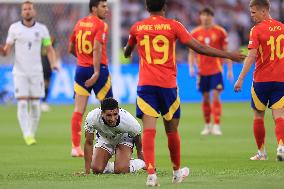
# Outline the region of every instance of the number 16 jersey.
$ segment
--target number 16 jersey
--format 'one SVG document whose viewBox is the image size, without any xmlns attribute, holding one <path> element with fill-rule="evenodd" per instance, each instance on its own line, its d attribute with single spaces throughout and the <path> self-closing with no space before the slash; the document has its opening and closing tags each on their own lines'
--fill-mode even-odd
<svg viewBox="0 0 284 189">
<path fill-rule="evenodd" d="M 258 24 L 251 29 L 250 35 L 250 39 L 248 47 L 250 49 L 257 49 L 258 52 L 256 60 L 256 67 L 254 73 L 254 82 L 284 82 L 284 28 L 282 23 L 272 19 L 267 19 Z"/>
<path fill-rule="evenodd" d="M 93 51 L 94 41 L 96 40 L 102 43 L 102 52 L 100 64 L 108 65 L 108 63 L 106 51 L 106 46 L 108 34 L 108 28 L 107 24 L 102 21 L 102 20 L 95 16 L 91 15 L 81 19 L 77 22 L 69 41 L 75 44 L 75 49 L 77 57 L 78 64 L 79 66 L 88 67 L 92 67 L 93 65 Z"/>
<path fill-rule="evenodd" d="M 182 43 L 186 43 L 193 38 L 182 24 L 174 20 L 166 18 L 162 16 L 158 16 L 154 15 L 144 20 L 136 22 L 131 28 L 128 43 L 131 47 L 137 45 L 138 52 L 140 56 L 139 75 L 139 81 L 138 86 L 146 86 L 144 85 L 156 86 L 164 88 L 174 88 L 177 86 L 176 81 L 176 69 L 175 50 L 176 40 L 179 39 Z"/>
</svg>

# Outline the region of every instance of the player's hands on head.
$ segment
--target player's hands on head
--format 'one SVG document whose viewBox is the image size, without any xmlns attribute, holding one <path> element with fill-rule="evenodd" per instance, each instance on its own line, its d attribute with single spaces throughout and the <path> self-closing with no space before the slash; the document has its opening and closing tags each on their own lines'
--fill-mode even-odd
<svg viewBox="0 0 284 189">
<path fill-rule="evenodd" d="M 232 51 L 234 52 L 230 52 L 230 58 L 228 58 L 235 62 L 239 63 L 243 63 L 242 62 L 246 57 L 247 56 L 241 53 L 243 52 L 239 51 Z"/>
<path fill-rule="evenodd" d="M 243 83 L 243 78 L 238 78 L 238 79 L 235 84 L 234 87 L 234 91 L 237 92 L 241 92 L 242 87 Z"/>
<path fill-rule="evenodd" d="M 92 78 L 90 78 L 85 82 L 85 86 L 87 87 L 91 87 L 95 84 L 98 79 L 99 76 L 99 72 L 95 72 L 91 77 Z"/>
</svg>

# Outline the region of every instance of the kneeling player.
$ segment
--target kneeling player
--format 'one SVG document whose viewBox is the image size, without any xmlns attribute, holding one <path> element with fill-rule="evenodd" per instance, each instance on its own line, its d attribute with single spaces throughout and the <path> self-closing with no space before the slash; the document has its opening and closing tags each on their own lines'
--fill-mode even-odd
<svg viewBox="0 0 284 189">
<path fill-rule="evenodd" d="M 89 174 L 91 169 L 96 174 L 108 172 L 123 173 L 134 172 L 145 167 L 145 164 L 143 160 L 142 146 L 140 132 L 141 134 L 141 127 L 136 119 L 127 111 L 119 108 L 116 100 L 112 98 L 107 98 L 101 102 L 101 108 L 97 108 L 91 111 L 87 116 L 84 128 L 85 128 L 85 144 L 84 148 L 85 158 L 85 173 Z M 138 159 L 131 160 L 134 143 L 136 147 Z M 115 159 L 114 164 L 108 162 L 112 155 L 115 155 Z M 96 144 L 93 145 L 94 136 L 96 131 Z"/>
</svg>

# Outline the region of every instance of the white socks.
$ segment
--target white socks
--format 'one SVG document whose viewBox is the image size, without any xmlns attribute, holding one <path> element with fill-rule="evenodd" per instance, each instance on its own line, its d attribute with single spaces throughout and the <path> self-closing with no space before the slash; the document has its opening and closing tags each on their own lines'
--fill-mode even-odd
<svg viewBox="0 0 284 189">
<path fill-rule="evenodd" d="M 143 160 L 139 159 L 131 159 L 130 161 L 129 172 L 132 173 L 133 173 L 145 167 L 145 162 Z M 114 162 L 108 162 L 103 173 L 114 173 Z"/>
<path fill-rule="evenodd" d="M 40 100 L 30 100 L 30 108 L 29 117 L 31 130 L 32 136 L 35 136 L 37 130 L 40 117 L 40 112 L 41 114 L 40 107 Z"/>
<path fill-rule="evenodd" d="M 17 105 L 17 115 L 20 126 L 24 137 L 27 137 L 32 135 L 30 126 L 29 125 L 29 119 L 28 108 L 28 104 L 27 100 L 18 100 Z"/>
<path fill-rule="evenodd" d="M 17 105 L 17 115 L 20 126 L 24 137 L 28 137 L 30 136 L 34 137 L 37 130 L 40 117 L 40 100 L 31 100 L 29 101 L 30 107 L 30 112 L 28 109 L 28 101 L 26 100 L 18 100 Z"/>
</svg>

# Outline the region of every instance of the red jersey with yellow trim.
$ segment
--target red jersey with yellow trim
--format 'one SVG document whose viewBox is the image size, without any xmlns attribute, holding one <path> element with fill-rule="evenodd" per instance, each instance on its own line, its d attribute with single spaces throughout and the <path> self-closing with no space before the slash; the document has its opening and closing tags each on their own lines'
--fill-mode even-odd
<svg viewBox="0 0 284 189">
<path fill-rule="evenodd" d="M 217 25 L 213 25 L 212 27 L 208 28 L 202 27 L 204 26 L 199 26 L 196 28 L 191 32 L 192 36 L 196 39 L 201 43 L 208 46 L 213 47 L 217 49 L 224 50 L 227 45 L 228 41 L 227 32 L 221 27 Z M 222 67 L 222 59 L 220 58 L 207 56 L 205 55 L 198 54 L 197 57 L 198 61 L 197 59 L 198 71 L 199 75 L 211 75 L 216 74 L 222 72 L 223 68 Z"/>
<path fill-rule="evenodd" d="M 108 65 L 108 61 L 106 51 L 106 46 L 108 34 L 108 25 L 102 21 L 102 20 L 95 16 L 87 16 L 87 17 L 80 19 L 77 23 L 70 38 L 70 42 L 74 43 L 75 45 L 75 49 L 77 57 L 78 64 L 79 66 L 88 67 L 93 66 L 93 50 L 94 40 L 101 42 L 103 46 L 102 47 L 101 64 Z"/>
<path fill-rule="evenodd" d="M 138 86 L 146 86 L 144 85 L 156 86 L 164 88 L 174 88 L 177 86 L 176 81 L 177 68 L 176 67 L 175 52 L 176 40 L 179 39 L 183 43 L 185 43 L 192 39 L 190 34 L 182 24 L 174 20 L 166 18 L 162 16 L 156 16 L 151 16 L 146 19 L 135 23 L 131 28 L 128 43 L 131 46 L 135 46 L 136 43 L 140 59 L 139 78 Z"/>
<path fill-rule="evenodd" d="M 256 64 L 253 77 L 255 82 L 268 82 L 273 81 L 280 82 L 284 82 L 284 27 L 282 23 L 277 21 L 273 19 L 267 19 L 258 24 L 252 28 L 250 34 L 250 38 L 248 46 L 249 49 L 257 49 L 258 51 L 256 60 Z"/>
</svg>

